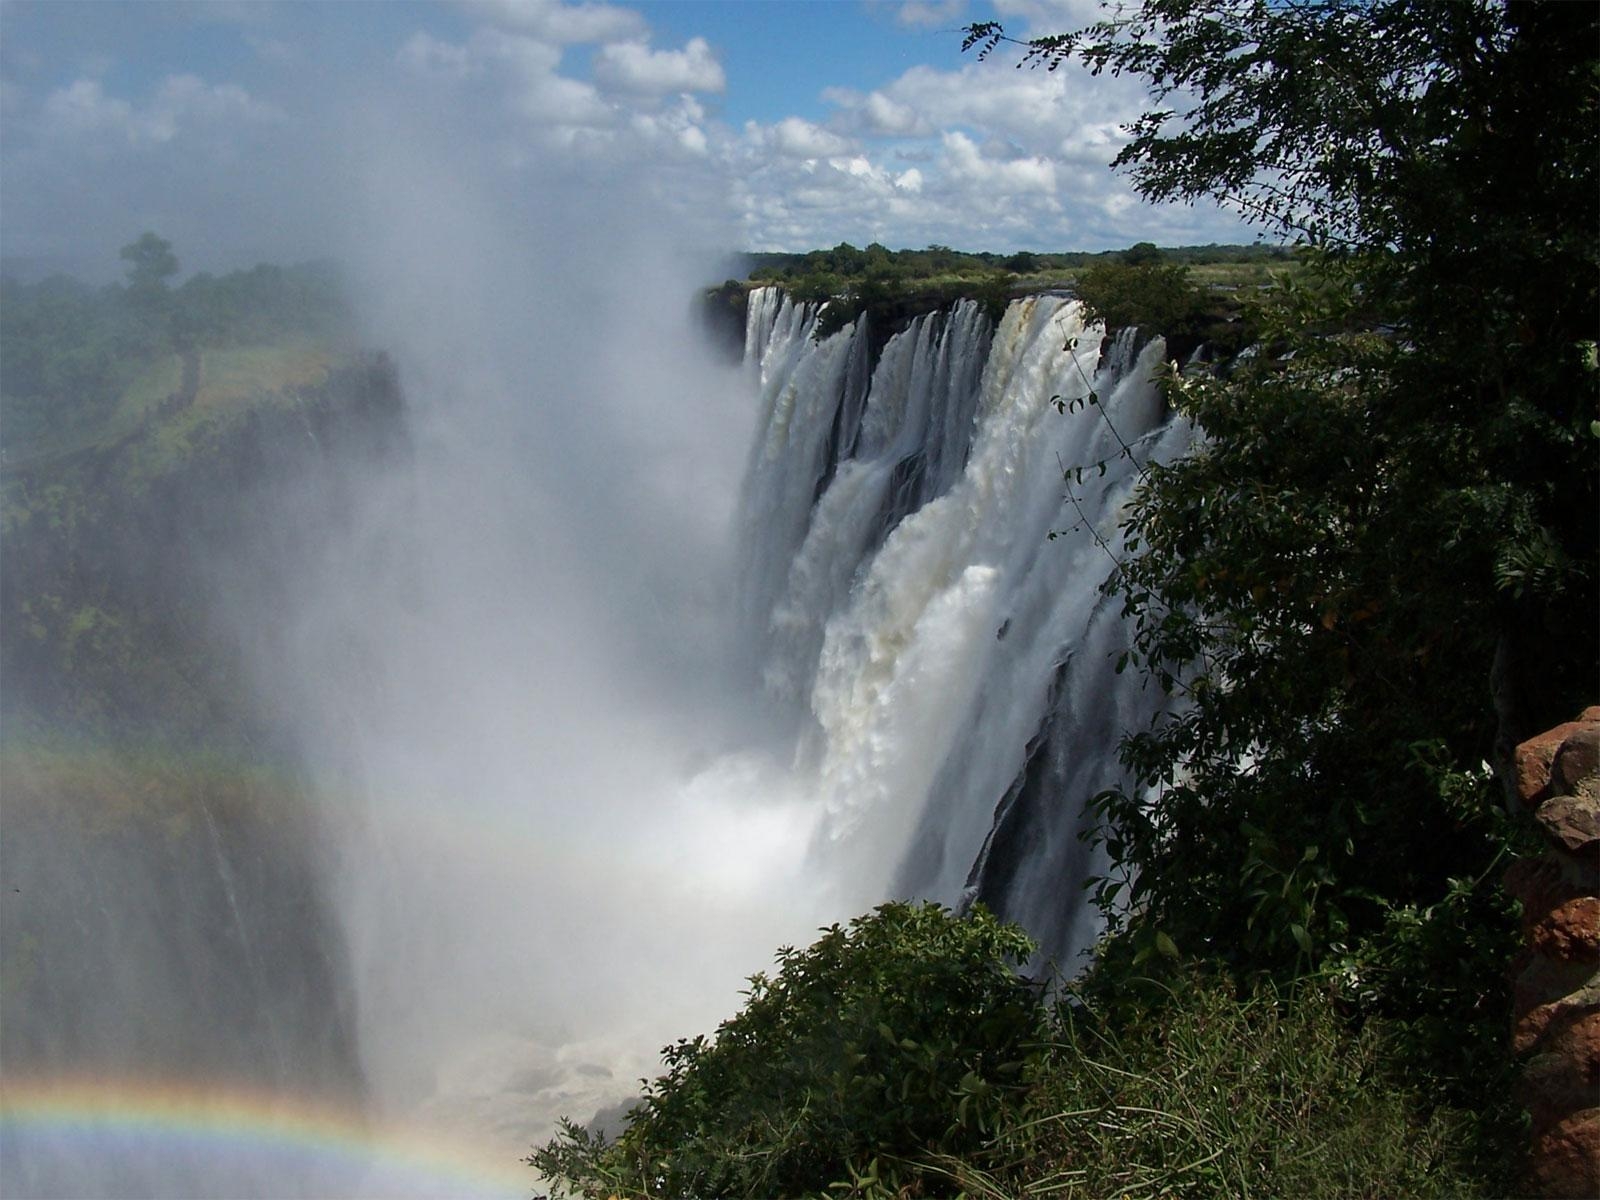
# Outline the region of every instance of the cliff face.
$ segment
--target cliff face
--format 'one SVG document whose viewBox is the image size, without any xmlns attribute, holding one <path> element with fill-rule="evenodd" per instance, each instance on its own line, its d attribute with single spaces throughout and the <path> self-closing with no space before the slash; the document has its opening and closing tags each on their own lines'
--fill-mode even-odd
<svg viewBox="0 0 1600 1200">
<path fill-rule="evenodd" d="M 298 585 L 287 568 L 337 520 L 352 477 L 405 454 L 399 387 L 386 359 L 272 346 L 187 355 L 170 373 L 175 386 L 75 443 L 5 465 L 0 607 L 5 742 L 0 747 L 5 833 L 0 849 L 5 901 L 0 907 L 0 1056 L 15 1087 L 69 1079 L 173 1082 L 284 1091 L 349 1102 L 362 1092 L 347 954 L 328 899 L 329 866 L 318 810 L 244 684 L 242 632 L 222 609 L 248 594 L 252 613 L 267 614 Z M 6 1194 L 87 1194 L 83 1162 L 35 1147 L 8 1155 L 0 1186 Z M 151 1194 L 215 1194 L 214 1185 L 163 1175 L 150 1181 L 106 1184 Z"/>
<path fill-rule="evenodd" d="M 1532 813 L 1550 848 L 1541 856 L 1521 860 L 1506 873 L 1506 887 L 1523 905 L 1524 952 L 1515 966 L 1515 1004 L 1511 1048 L 1522 1061 L 1521 1097 L 1533 1120 L 1528 1184 L 1536 1195 L 1554 1197 L 1600 1196 L 1600 946 L 1600 707 L 1590 707 L 1572 721 L 1518 745 L 1515 756 L 1519 798 Z"/>
<path fill-rule="evenodd" d="M 205 355 L 190 355 L 179 390 L 148 407 L 135 424 L 84 448 L 8 466 L 4 482 L 4 529 L 0 541 L 0 668 L 7 682 L 0 697 L 8 727 L 117 734 L 146 730 L 166 740 L 261 740 L 238 680 L 237 656 L 211 618 L 249 561 L 259 562 L 285 543 L 317 533 L 306 525 L 308 508 L 284 502 L 292 490 L 315 489 L 334 503 L 352 467 L 400 451 L 400 395 L 392 368 L 382 356 L 320 360 L 290 382 L 266 375 L 208 381 Z M 259 569 L 249 587 L 293 588 L 292 578 Z"/>
</svg>

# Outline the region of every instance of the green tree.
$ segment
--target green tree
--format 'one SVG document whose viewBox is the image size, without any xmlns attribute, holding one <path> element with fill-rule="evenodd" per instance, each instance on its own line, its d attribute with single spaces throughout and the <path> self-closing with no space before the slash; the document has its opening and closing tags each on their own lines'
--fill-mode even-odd
<svg viewBox="0 0 1600 1200">
<path fill-rule="evenodd" d="M 1162 252 L 1154 243 L 1143 241 L 1133 245 L 1127 250 L 1122 252 L 1120 256 L 1122 262 L 1130 266 L 1144 266 L 1159 263 L 1164 257 Z"/>
<path fill-rule="evenodd" d="M 1187 332 L 1204 311 L 1204 300 L 1198 289 L 1189 281 L 1187 268 L 1178 264 L 1163 265 L 1152 261 L 1130 264 L 1126 262 L 1106 261 L 1095 264 L 1076 278 L 1074 291 L 1094 316 L 1113 328 L 1137 325 L 1170 337 Z"/>
<path fill-rule="evenodd" d="M 121 248 L 120 257 L 128 263 L 126 297 L 138 333 L 148 342 L 165 347 L 170 343 L 184 345 L 188 331 L 175 317 L 173 297 L 166 280 L 178 273 L 179 264 L 169 242 L 148 231 L 135 241 Z"/>
<path fill-rule="evenodd" d="M 809 949 L 781 949 L 777 976 L 754 975 L 743 1010 L 720 1026 L 715 1037 L 681 1041 L 663 1051 L 668 1073 L 649 1084 L 624 1133 L 611 1146 L 573 1125 L 529 1159 L 532 1165 L 584 1195 L 789 1196 L 825 1194 L 836 1181 L 882 1169 L 887 1180 L 890 1160 L 969 1150 L 982 1144 L 985 1120 L 1019 1081 L 1026 1044 L 1042 1032 L 1044 1010 L 1038 990 L 1015 972 L 1033 949 L 1025 934 L 980 909 L 960 919 L 934 905 L 888 904 L 844 927 L 832 926 Z"/>
<path fill-rule="evenodd" d="M 1344 964 L 1367 1000 L 1418 1029 L 1428 1067 L 1490 1101 L 1506 998 L 1501 976 L 1511 928 L 1493 885 L 1506 834 L 1489 762 L 1504 770 L 1514 741 L 1591 703 L 1600 668 L 1594 616 L 1597 606 L 1597 230 L 1600 226 L 1600 113 L 1596 88 L 1600 9 L 1592 5 L 1396 0 L 1152 0 L 1082 30 L 1021 44 L 1021 62 L 1052 70 L 1068 62 L 1145 80 L 1153 102 L 1116 161 L 1150 200 L 1220 199 L 1308 249 L 1310 282 L 1283 288 L 1263 318 L 1264 345 L 1226 377 L 1174 378 L 1171 402 L 1202 431 L 1193 455 L 1150 470 L 1127 521 L 1129 556 L 1112 580 L 1137 630 L 1126 661 L 1174 698 L 1169 715 L 1123 743 L 1134 784 L 1097 798 L 1114 869 L 1099 893 L 1135 957 L 1163 947 L 1281 972 Z M 991 54 L 1008 40 L 995 23 L 969 27 L 967 45 Z"/>
<path fill-rule="evenodd" d="M 169 242 L 148 230 L 135 241 L 121 248 L 119 256 L 128 263 L 127 281 L 130 291 L 138 295 L 164 293 L 167 289 L 167 280 L 179 272 L 179 262 Z"/>
</svg>

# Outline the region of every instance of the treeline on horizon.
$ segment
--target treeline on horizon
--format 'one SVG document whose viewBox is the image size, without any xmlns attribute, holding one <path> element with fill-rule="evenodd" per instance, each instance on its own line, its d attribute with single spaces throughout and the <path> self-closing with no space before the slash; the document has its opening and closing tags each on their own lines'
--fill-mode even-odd
<svg viewBox="0 0 1600 1200">
<path fill-rule="evenodd" d="M 1119 250 L 1050 252 L 1019 251 L 1008 254 L 960 251 L 937 243 L 922 249 L 891 250 L 876 241 L 861 249 L 843 241 L 833 248 L 796 252 L 749 252 L 747 276 L 752 281 L 779 282 L 826 274 L 848 277 L 876 274 L 911 279 L 1003 272 L 1021 275 L 1077 270 L 1111 262 L 1159 259 L 1171 265 L 1269 264 L 1293 261 L 1298 252 L 1295 247 L 1261 242 L 1250 244 L 1216 244 L 1160 247 L 1145 241 Z"/>
<path fill-rule="evenodd" d="M 0 343 L 4 348 L 4 370 L 0 374 L 6 444 L 14 448 L 63 433 L 67 426 L 102 421 L 136 377 L 161 355 L 228 345 L 270 344 L 294 337 L 320 338 L 349 329 L 350 308 L 338 265 L 325 260 L 285 266 L 264 263 L 219 275 L 201 271 L 174 287 L 180 264 L 169 242 L 148 232 L 121 250 L 128 265 L 125 280 L 97 287 L 61 273 L 29 283 L 0 272 Z"/>
</svg>

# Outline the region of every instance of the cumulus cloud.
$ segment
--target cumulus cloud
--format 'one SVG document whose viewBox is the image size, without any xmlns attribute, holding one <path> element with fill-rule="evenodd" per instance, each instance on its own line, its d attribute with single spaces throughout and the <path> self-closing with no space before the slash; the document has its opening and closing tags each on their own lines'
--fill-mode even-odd
<svg viewBox="0 0 1600 1200">
<path fill-rule="evenodd" d="M 396 56 L 399 64 L 439 85 L 459 85 L 468 81 L 488 80 L 502 108 L 530 125 L 566 130 L 607 128 L 615 123 L 616 114 L 591 84 L 561 74 L 562 48 L 534 37 L 485 26 L 475 31 L 464 44 L 448 43 L 421 32 L 408 39 Z"/>
<path fill-rule="evenodd" d="M 241 87 L 231 84 L 212 85 L 191 74 L 168 75 L 145 105 L 136 106 L 128 100 L 108 95 L 97 79 L 80 79 L 49 94 L 43 105 L 43 120 L 48 134 L 68 138 L 109 134 L 133 144 L 170 142 L 187 128 L 225 126 L 234 122 L 256 123 L 274 121 L 283 115 L 274 106 L 257 101 Z"/>
<path fill-rule="evenodd" d="M 1057 191 L 1055 164 L 1045 158 L 1033 156 L 1005 158 L 988 155 L 966 135 L 959 131 L 948 131 L 941 138 L 945 153 L 941 165 L 953 179 L 1008 194 L 1033 193 L 1052 195 Z"/>
<path fill-rule="evenodd" d="M 559 44 L 603 43 L 643 37 L 648 29 L 644 20 L 636 11 L 602 3 L 561 4 L 555 0 L 462 0 L 462 7 L 471 14 L 497 27 L 526 34 L 543 41 Z"/>
<path fill-rule="evenodd" d="M 420 30 L 411 36 L 402 46 L 395 58 L 402 66 L 420 74 L 446 78 L 463 79 L 480 72 L 483 65 L 467 46 L 449 43 Z"/>
<path fill-rule="evenodd" d="M 823 91 L 822 98 L 840 109 L 842 126 L 862 135 L 896 137 L 929 136 L 934 128 L 919 111 L 910 104 L 894 99 L 879 90 L 865 95 L 853 89 L 829 88 Z"/>
<path fill-rule="evenodd" d="M 652 50 L 646 43 L 633 41 L 607 44 L 595 56 L 593 71 L 596 81 L 608 90 L 637 95 L 663 95 L 681 92 L 722 92 L 727 86 L 723 70 L 705 39 L 696 37 L 687 42 L 682 50 Z"/>
<path fill-rule="evenodd" d="M 1026 38 L 1073 31 L 1103 19 L 1109 14 L 1101 0 L 993 0 L 996 14 L 1012 36 Z"/>
<path fill-rule="evenodd" d="M 1028 71 L 946 55 L 946 67 L 918 66 L 850 88 L 830 86 L 824 60 L 817 81 L 824 111 L 792 111 L 730 126 L 695 98 L 727 93 L 723 64 L 704 37 L 658 48 L 639 13 L 612 5 L 470 0 L 455 7 L 468 20 L 404 20 L 392 40 L 341 71 L 314 75 L 319 42 L 294 6 L 267 9 L 268 22 L 238 31 L 242 41 L 269 37 L 286 51 L 252 58 L 251 86 L 176 73 L 146 91 L 119 89 L 116 69 L 99 78 L 82 70 L 83 53 L 55 87 L 26 70 L 26 46 L 12 44 L 0 84 L 9 253 L 42 254 L 88 246 L 84 230 L 98 221 L 95 253 L 116 268 L 115 248 L 145 226 L 188 248 L 203 240 L 223 248 L 249 232 L 261 257 L 299 258 L 334 248 L 274 249 L 326 221 L 326 171 L 308 169 L 307 139 L 338 143 L 341 114 L 373 106 L 387 115 L 359 136 L 387 141 L 419 127 L 497 163 L 510 196 L 558 176 L 579 194 L 593 194 L 624 174 L 640 192 L 638 204 L 699 210 L 712 224 L 729 214 L 728 248 L 799 249 L 845 241 L 916 247 L 934 242 L 984 249 L 1103 248 L 1145 239 L 1161 242 L 1234 240 L 1243 234 L 1237 221 L 1206 206 L 1151 209 L 1107 165 L 1127 139 L 1122 126 L 1144 108 L 1144 96 L 1134 81 L 1091 77 L 1079 71 Z M 1097 14 L 1069 5 L 1000 0 L 999 15 L 1048 30 L 1072 27 Z M 183 218 L 179 210 L 204 204 L 215 219 Z M 215 169 L 224 161 L 250 164 L 230 174 Z M 185 252 L 185 265 L 201 265 L 202 254 Z M 893 27 L 888 7 L 878 28 Z"/>
<path fill-rule="evenodd" d="M 897 7 L 896 18 L 898 23 L 909 28 L 934 29 L 950 26 L 964 15 L 966 7 L 965 0 L 906 0 Z"/>
<path fill-rule="evenodd" d="M 799 117 L 788 117 L 766 130 L 758 130 L 755 136 L 779 155 L 801 159 L 830 157 L 845 154 L 851 147 L 847 140 Z"/>
</svg>

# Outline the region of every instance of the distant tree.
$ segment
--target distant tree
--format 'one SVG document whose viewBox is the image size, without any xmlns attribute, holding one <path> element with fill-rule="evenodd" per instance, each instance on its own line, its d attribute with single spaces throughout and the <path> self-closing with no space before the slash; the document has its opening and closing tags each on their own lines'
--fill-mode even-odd
<svg viewBox="0 0 1600 1200">
<path fill-rule="evenodd" d="M 1143 241 L 1135 244 L 1121 254 L 1121 261 L 1131 266 L 1148 265 L 1162 261 L 1165 255 L 1154 243 Z"/>
<path fill-rule="evenodd" d="M 1151 333 L 1174 336 L 1188 331 L 1204 310 L 1203 294 L 1189 281 L 1187 268 L 1177 264 L 1161 265 L 1159 261 L 1130 264 L 1124 260 L 1100 262 L 1077 276 L 1074 291 L 1094 316 L 1113 328 L 1138 326 Z"/>
<path fill-rule="evenodd" d="M 127 282 L 131 292 L 144 295 L 166 292 L 167 280 L 179 272 L 179 262 L 169 242 L 148 230 L 135 241 L 121 248 L 120 257 L 128 263 Z"/>
<path fill-rule="evenodd" d="M 1012 255 L 1004 261 L 1004 266 L 1007 271 L 1018 274 L 1026 274 L 1031 273 L 1039 269 L 1039 262 L 1037 256 L 1029 252 L 1023 251 Z"/>
</svg>

